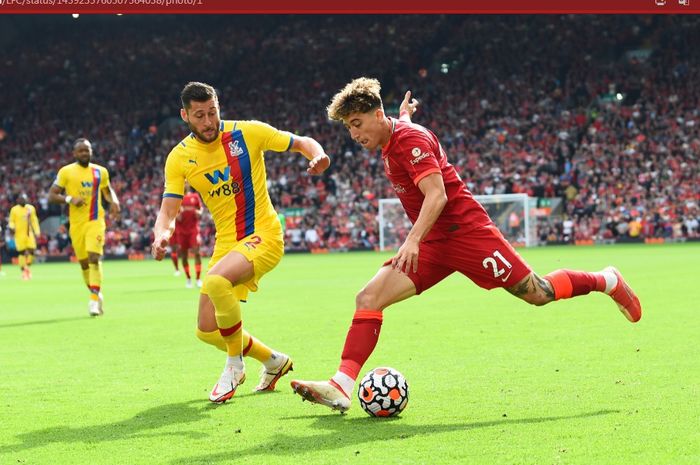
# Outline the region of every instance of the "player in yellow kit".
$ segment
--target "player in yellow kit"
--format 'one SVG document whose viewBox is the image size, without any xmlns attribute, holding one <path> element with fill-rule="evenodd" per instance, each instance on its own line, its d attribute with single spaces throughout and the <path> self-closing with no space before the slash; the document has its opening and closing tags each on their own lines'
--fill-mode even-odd
<svg viewBox="0 0 700 465">
<path fill-rule="evenodd" d="M 28 199 L 25 193 L 18 194 L 17 205 L 11 207 L 8 226 L 10 230 L 14 235 L 19 264 L 22 274 L 22 279 L 27 280 L 31 279 L 31 266 L 33 262 L 36 245 L 36 239 L 40 234 L 40 229 L 35 207 L 28 203 Z"/>
<path fill-rule="evenodd" d="M 62 167 L 58 172 L 56 179 L 50 189 L 48 198 L 49 202 L 60 204 L 64 203 L 69 205 L 70 238 L 76 256 L 80 264 L 84 280 L 90 291 L 89 313 L 92 317 L 103 314 L 101 286 L 102 278 L 101 260 L 103 253 L 106 226 L 102 199 L 106 200 L 110 205 L 110 214 L 117 217 L 120 211 L 120 206 L 117 196 L 111 186 L 107 169 L 102 166 L 90 162 L 93 154 L 92 146 L 89 140 L 81 138 L 75 141 L 73 151 L 76 162 Z"/>
<path fill-rule="evenodd" d="M 154 227 L 153 255 L 158 261 L 164 257 L 183 195 L 185 180 L 199 193 L 210 211 L 217 230 L 215 247 L 200 296 L 197 335 L 200 339 L 228 353 L 227 361 L 223 373 L 211 392 L 210 401 L 220 403 L 230 399 L 245 378 L 245 367 L 242 357 L 248 355 L 260 361 L 265 365 L 256 391 L 273 390 L 279 378 L 292 369 L 292 360 L 286 355 L 272 350 L 243 329 L 239 300 L 246 300 L 248 291 L 257 291 L 260 278 L 276 266 L 284 252 L 282 228 L 267 192 L 264 151 L 290 151 L 301 152 L 309 161 L 309 174 L 321 174 L 331 163 L 319 143 L 310 137 L 295 136 L 258 121 L 221 121 L 218 98 L 213 87 L 193 81 L 184 87 L 181 96 L 182 103 L 181 116 L 192 132 L 169 153 L 165 167 L 165 189 L 159 214 Z"/>
</svg>

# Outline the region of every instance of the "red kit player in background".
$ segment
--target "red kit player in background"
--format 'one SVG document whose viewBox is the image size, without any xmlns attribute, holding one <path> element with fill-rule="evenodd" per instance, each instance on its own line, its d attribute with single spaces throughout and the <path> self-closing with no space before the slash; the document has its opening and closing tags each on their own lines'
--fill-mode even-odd
<svg viewBox="0 0 700 465">
<path fill-rule="evenodd" d="M 380 93 L 380 83 L 376 79 L 360 78 L 354 80 L 334 96 L 327 110 L 330 119 L 343 122 L 351 137 L 366 150 L 374 151 L 380 148 L 385 172 L 413 225 L 405 241 L 393 258 L 387 262 L 357 295 L 355 313 L 347 335 L 338 371 L 327 381 L 292 381 L 292 389 L 304 398 L 342 412 L 350 408 L 350 397 L 356 379 L 362 367 L 376 346 L 381 328 L 384 309 L 395 303 L 424 292 L 454 272 L 460 272 L 484 289 L 502 288 L 528 303 L 539 306 L 558 300 L 587 294 L 594 291 L 608 293 L 628 320 L 635 322 L 641 318 L 641 306 L 639 300 L 615 268 L 609 267 L 597 273 L 560 269 L 540 278 L 504 238 L 484 209 L 473 197 L 446 156 L 435 134 L 422 126 L 412 123 L 410 117 L 418 104 L 407 91 L 398 120 L 385 115 Z"/>
<path fill-rule="evenodd" d="M 186 288 L 193 288 L 188 258 L 190 250 L 193 253 L 195 262 L 196 284 L 198 288 L 202 288 L 201 271 L 201 260 L 200 247 L 201 243 L 200 230 L 200 220 L 203 209 L 203 205 L 200 196 L 193 190 L 191 186 L 187 186 L 187 191 L 182 200 L 181 207 L 176 219 L 176 226 L 174 236 L 176 245 L 186 278 Z"/>
</svg>

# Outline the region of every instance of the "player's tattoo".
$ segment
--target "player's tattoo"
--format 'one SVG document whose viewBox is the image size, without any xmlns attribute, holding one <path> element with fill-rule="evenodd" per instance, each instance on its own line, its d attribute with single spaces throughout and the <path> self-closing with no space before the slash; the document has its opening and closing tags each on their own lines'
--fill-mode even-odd
<svg viewBox="0 0 700 465">
<path fill-rule="evenodd" d="M 527 279 L 517 285 L 506 289 L 508 292 L 517 297 L 521 297 L 530 293 L 536 294 L 540 290 L 549 300 L 554 300 L 554 293 L 551 284 L 546 280 L 533 273 L 533 274 L 527 277 Z"/>
<path fill-rule="evenodd" d="M 543 292 L 549 299 L 554 300 L 555 297 L 553 287 L 549 281 L 540 277 L 536 274 L 533 274 L 536 280 L 538 285 Z"/>
<path fill-rule="evenodd" d="M 531 280 L 531 277 L 528 277 L 526 280 L 512 287 L 506 288 L 508 292 L 515 296 L 520 297 L 529 293 L 528 286 Z M 534 285 L 533 288 L 534 290 Z"/>
</svg>

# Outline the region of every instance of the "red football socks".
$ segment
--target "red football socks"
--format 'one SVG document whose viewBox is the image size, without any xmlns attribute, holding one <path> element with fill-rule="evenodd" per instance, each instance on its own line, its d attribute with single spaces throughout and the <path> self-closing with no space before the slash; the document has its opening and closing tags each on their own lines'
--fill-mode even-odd
<svg viewBox="0 0 700 465">
<path fill-rule="evenodd" d="M 353 379 L 357 378 L 360 370 L 373 351 L 377 343 L 381 328 L 383 317 L 383 313 L 378 310 L 368 310 L 360 309 L 355 312 L 352 323 L 347 335 L 341 358 L 341 363 L 338 371 L 342 372 Z"/>
<path fill-rule="evenodd" d="M 564 299 L 587 294 L 593 291 L 604 292 L 606 287 L 606 283 L 605 279 L 601 273 L 595 273 L 579 271 L 565 270 L 557 270 L 543 277 L 551 283 L 554 290 L 555 300 Z"/>
</svg>

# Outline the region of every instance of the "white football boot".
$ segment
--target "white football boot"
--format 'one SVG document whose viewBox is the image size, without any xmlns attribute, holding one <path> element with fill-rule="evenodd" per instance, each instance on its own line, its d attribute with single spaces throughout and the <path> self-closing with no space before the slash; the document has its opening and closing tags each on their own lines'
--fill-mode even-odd
<svg viewBox="0 0 700 465">
<path fill-rule="evenodd" d="M 350 400 L 341 389 L 335 386 L 329 381 L 322 381 L 318 382 L 314 381 L 293 380 L 290 384 L 296 394 L 298 394 L 305 400 L 327 406 L 333 410 L 339 410 L 342 414 L 350 408 Z"/>
<path fill-rule="evenodd" d="M 254 391 L 258 392 L 269 391 L 274 391 L 276 383 L 282 376 L 286 375 L 289 371 L 293 371 L 293 363 L 290 357 L 284 354 L 278 353 L 280 361 L 276 368 L 270 369 L 264 366 L 262 367 L 259 384 L 255 387 Z"/>
<path fill-rule="evenodd" d="M 232 398 L 236 391 L 237 387 L 245 381 L 245 372 L 236 373 L 233 366 L 226 366 L 220 378 L 213 388 L 209 396 L 209 401 L 216 403 L 223 403 Z"/>
<path fill-rule="evenodd" d="M 93 316 L 98 316 L 102 314 L 100 307 L 100 302 L 101 301 L 97 300 L 90 299 L 89 304 L 88 311 L 89 309 L 89 315 L 95 317 Z"/>
</svg>

